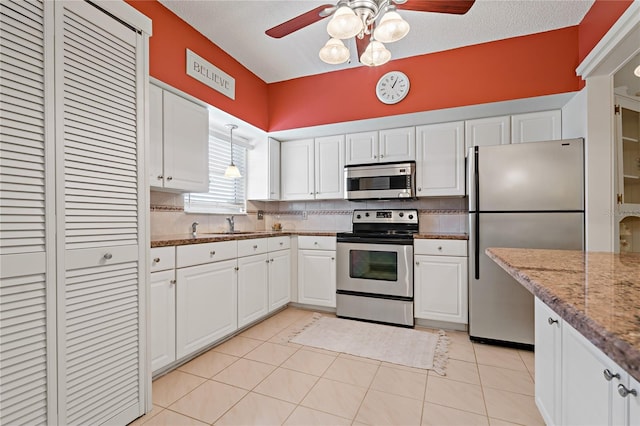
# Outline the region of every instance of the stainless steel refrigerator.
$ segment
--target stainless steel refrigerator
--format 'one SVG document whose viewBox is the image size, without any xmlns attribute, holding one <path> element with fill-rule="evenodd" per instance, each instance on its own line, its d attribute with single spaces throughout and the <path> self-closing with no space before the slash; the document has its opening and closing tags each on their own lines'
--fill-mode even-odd
<svg viewBox="0 0 640 426">
<path fill-rule="evenodd" d="M 534 340 L 534 312 L 533 295 L 484 254 L 487 247 L 499 247 L 565 249 L 584 249 L 584 156 L 583 139 L 576 139 L 470 148 L 468 157 L 469 243 L 469 331 L 472 340 L 526 347 L 532 347 Z"/>
</svg>

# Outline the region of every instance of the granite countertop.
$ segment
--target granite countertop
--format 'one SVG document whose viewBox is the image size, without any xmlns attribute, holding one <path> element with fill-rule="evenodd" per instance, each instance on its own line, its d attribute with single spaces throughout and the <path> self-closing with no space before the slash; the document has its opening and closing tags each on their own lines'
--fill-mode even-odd
<svg viewBox="0 0 640 426">
<path fill-rule="evenodd" d="M 492 259 L 590 341 L 637 380 L 640 380 L 640 253 L 622 254 L 557 250 L 490 248 L 485 253 Z"/>
<path fill-rule="evenodd" d="M 246 239 L 261 238 L 279 236 L 299 236 L 303 235 L 310 236 L 336 236 L 338 232 L 345 232 L 343 231 L 284 230 L 280 231 L 238 231 L 235 233 L 198 233 L 197 237 L 193 237 L 190 233 L 158 236 L 151 236 L 151 248 L 214 242 Z M 422 233 L 414 235 L 414 239 L 439 239 L 468 240 L 468 234 L 458 233 L 432 233 Z"/>
</svg>

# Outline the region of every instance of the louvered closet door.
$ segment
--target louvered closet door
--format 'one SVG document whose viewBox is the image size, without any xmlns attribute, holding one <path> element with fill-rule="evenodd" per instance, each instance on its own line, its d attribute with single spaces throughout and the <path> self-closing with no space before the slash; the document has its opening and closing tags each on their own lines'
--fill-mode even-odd
<svg viewBox="0 0 640 426">
<path fill-rule="evenodd" d="M 59 276 L 60 359 L 59 365 L 60 423 L 80 425 L 110 423 L 128 423 L 141 413 L 141 398 L 140 291 L 142 282 L 140 262 L 142 258 L 138 198 L 142 173 L 139 169 L 139 127 L 142 95 L 140 90 L 142 37 L 133 30 L 85 2 L 56 2 L 56 34 L 57 110 L 62 116 L 62 124 L 57 130 L 58 164 L 65 165 L 57 179 L 64 186 L 58 186 L 59 216 L 64 222 L 64 247 L 64 276 Z"/>
<path fill-rule="evenodd" d="M 47 112 L 51 110 L 45 100 L 48 94 L 50 80 L 45 83 L 45 70 L 52 58 L 49 54 L 53 46 L 46 43 L 53 20 L 53 7 L 40 1 L 4 1 L 0 3 L 0 123 L 0 425 L 30 425 L 55 423 L 55 367 L 53 363 L 55 328 L 46 321 L 55 319 L 54 262 L 47 259 L 47 251 L 50 255 L 54 247 L 52 236 L 53 226 L 47 225 L 53 217 L 53 200 L 44 195 L 46 188 L 50 183 L 53 169 L 48 167 L 53 154 L 49 142 L 52 115 Z"/>
</svg>

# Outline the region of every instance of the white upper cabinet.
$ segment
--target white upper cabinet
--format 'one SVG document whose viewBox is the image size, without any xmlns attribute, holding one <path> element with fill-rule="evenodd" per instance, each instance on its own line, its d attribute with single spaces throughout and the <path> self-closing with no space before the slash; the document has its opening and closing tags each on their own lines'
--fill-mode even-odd
<svg viewBox="0 0 640 426">
<path fill-rule="evenodd" d="M 344 194 L 344 175 L 345 153 L 344 145 L 345 137 L 342 135 L 316 138 L 314 142 L 315 149 L 314 153 L 315 159 L 314 175 L 315 185 L 315 199 L 334 199 L 343 198 Z"/>
<path fill-rule="evenodd" d="M 150 174 L 151 187 L 180 192 L 208 192 L 208 111 L 205 107 L 166 90 L 150 85 L 151 89 L 150 138 Z M 162 96 L 160 103 L 159 89 Z"/>
<path fill-rule="evenodd" d="M 346 165 L 363 164 L 379 162 L 389 162 L 408 161 L 415 160 L 415 127 L 404 127 L 406 128 L 389 129 L 377 131 L 355 133 L 346 135 Z"/>
<path fill-rule="evenodd" d="M 349 134 L 346 135 L 346 164 L 364 164 L 378 162 L 379 153 L 378 134 L 377 130 L 370 132 L 364 132 Z"/>
<path fill-rule="evenodd" d="M 511 123 L 510 116 L 499 116 L 493 117 L 470 120 L 465 121 L 465 152 L 470 148 L 476 146 L 482 146 L 510 144 L 510 127 Z"/>
<path fill-rule="evenodd" d="M 521 143 L 554 140 L 558 140 L 562 138 L 561 127 L 561 110 L 552 110 L 516 115 L 511 116 L 511 143 Z"/>
<path fill-rule="evenodd" d="M 343 174 L 344 164 L 344 135 L 326 137 L 286 142 L 281 144 L 281 200 L 336 199 L 343 198 L 344 192 Z"/>
<path fill-rule="evenodd" d="M 379 133 L 379 162 L 393 162 L 411 160 L 415 160 L 415 141 L 416 131 L 414 127 L 407 127 L 402 128 L 382 130 Z"/>
<path fill-rule="evenodd" d="M 464 122 L 457 122 L 420 126 L 416 128 L 417 139 L 416 144 L 416 193 L 418 197 L 435 196 L 465 196 Z"/>
<path fill-rule="evenodd" d="M 314 199 L 314 194 L 315 190 L 314 185 L 314 148 L 313 139 L 297 140 L 281 144 L 281 200 L 299 200 Z"/>
<path fill-rule="evenodd" d="M 247 198 L 251 200 L 280 200 L 280 142 L 269 137 L 267 140 L 258 142 L 253 149 L 247 151 Z"/>
</svg>

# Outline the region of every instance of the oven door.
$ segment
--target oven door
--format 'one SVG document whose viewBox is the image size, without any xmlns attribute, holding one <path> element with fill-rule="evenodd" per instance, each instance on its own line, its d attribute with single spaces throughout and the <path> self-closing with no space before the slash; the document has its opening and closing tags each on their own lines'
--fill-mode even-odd
<svg viewBox="0 0 640 426">
<path fill-rule="evenodd" d="M 409 298 L 413 298 L 413 243 L 401 244 L 367 243 L 337 242 L 337 290 L 375 295 L 383 295 Z"/>
</svg>

